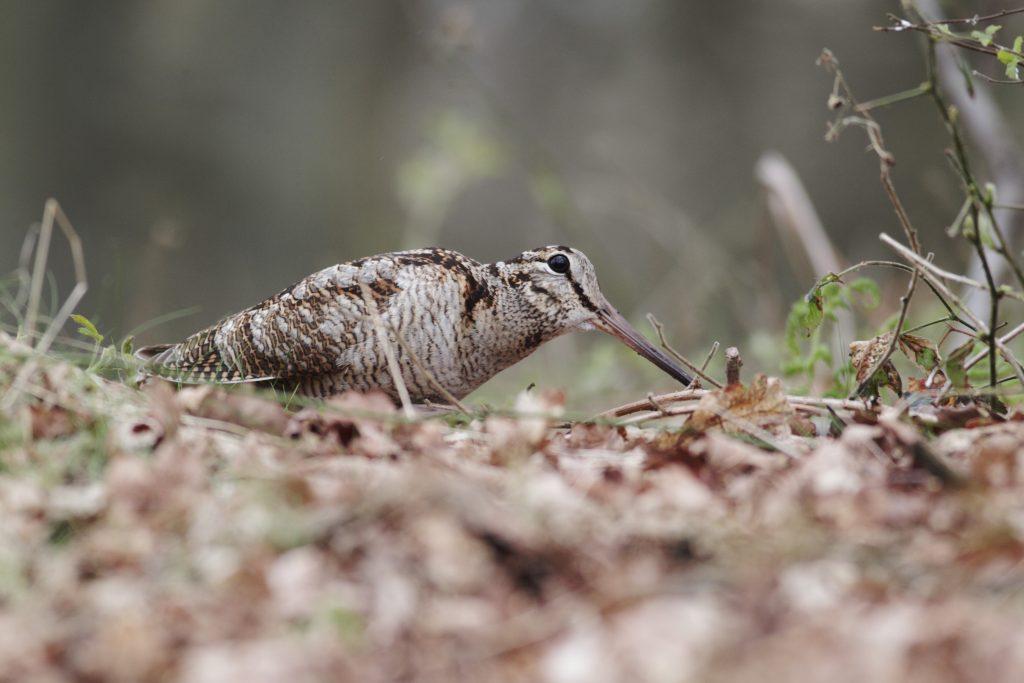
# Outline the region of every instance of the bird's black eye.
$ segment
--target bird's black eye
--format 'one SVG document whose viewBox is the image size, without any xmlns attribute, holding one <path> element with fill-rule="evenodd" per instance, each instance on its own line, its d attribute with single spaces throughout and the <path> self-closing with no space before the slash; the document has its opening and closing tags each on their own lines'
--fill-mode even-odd
<svg viewBox="0 0 1024 683">
<path fill-rule="evenodd" d="M 558 253 L 550 257 L 547 262 L 548 266 L 556 273 L 563 274 L 568 272 L 570 268 L 570 261 L 564 254 Z"/>
</svg>

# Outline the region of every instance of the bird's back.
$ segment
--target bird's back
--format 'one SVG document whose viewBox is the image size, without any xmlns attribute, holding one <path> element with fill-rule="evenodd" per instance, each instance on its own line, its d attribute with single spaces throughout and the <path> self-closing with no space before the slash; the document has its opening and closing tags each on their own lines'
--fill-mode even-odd
<svg viewBox="0 0 1024 683">
<path fill-rule="evenodd" d="M 467 327 L 473 323 L 474 310 L 488 306 L 489 288 L 479 275 L 480 264 L 455 252 L 438 249 L 424 249 L 382 255 L 336 265 L 314 273 L 274 296 L 193 335 L 178 344 L 143 348 L 139 353 L 154 374 L 182 382 L 277 382 L 312 395 L 324 396 L 350 388 L 363 390 L 378 387 L 393 393 L 391 378 L 367 300 L 369 296 L 384 330 L 402 335 L 402 343 L 395 349 L 411 392 L 422 398 L 436 397 L 436 391 L 415 365 L 422 364 L 444 384 L 463 394 L 458 358 Z M 409 347 L 416 356 L 416 364 L 403 347 Z"/>
</svg>

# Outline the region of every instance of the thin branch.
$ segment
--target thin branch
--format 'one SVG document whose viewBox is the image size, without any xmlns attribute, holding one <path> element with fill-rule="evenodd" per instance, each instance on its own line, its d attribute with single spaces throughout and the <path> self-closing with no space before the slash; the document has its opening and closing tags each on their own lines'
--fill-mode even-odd
<svg viewBox="0 0 1024 683">
<path fill-rule="evenodd" d="M 836 278 L 840 279 L 848 274 L 869 266 L 889 267 L 911 273 L 914 269 L 910 266 L 899 262 L 883 260 L 866 260 L 833 274 Z M 974 329 L 971 324 L 961 319 L 939 291 L 934 288 L 926 279 L 925 284 L 927 285 L 949 314 L 951 320 L 955 321 L 971 329 Z"/>
<path fill-rule="evenodd" d="M 665 335 L 663 326 L 653 314 L 647 313 L 647 319 L 654 328 L 659 338 L 660 343 L 663 348 L 675 358 L 691 370 L 698 376 L 706 381 L 713 386 L 721 388 L 722 384 L 705 373 L 702 368 L 698 367 L 673 348 L 668 342 Z"/>
<path fill-rule="evenodd" d="M 987 325 L 983 322 L 942 282 L 943 278 L 961 282 L 966 279 L 975 286 L 984 288 L 981 284 L 958 275 L 943 270 L 898 242 L 885 233 L 880 233 L 879 239 L 896 250 L 903 257 L 916 266 L 926 281 L 930 281 L 934 287 L 965 314 L 983 334 L 987 334 L 988 330 Z"/>
<path fill-rule="evenodd" d="M 1023 191 L 1021 182 L 1024 172 L 1019 153 L 1012 141 L 1012 128 L 999 111 L 992 97 L 983 89 L 978 89 L 967 97 L 959 93 L 957 69 L 949 52 L 938 54 L 936 46 L 939 42 L 947 42 L 945 34 L 933 33 L 928 36 L 926 55 L 928 82 L 932 84 L 931 95 L 954 143 L 954 154 L 969 200 L 988 217 L 995 239 L 995 250 L 1003 257 L 1002 261 L 990 265 L 993 282 L 1003 281 L 1003 263 L 1011 270 L 1020 286 L 1024 288 L 1024 272 L 1017 258 L 1017 250 L 1012 248 L 1000 222 L 1005 219 L 1011 237 L 1015 236 L 1021 227 L 1012 215 L 997 216 L 992 204 L 994 199 L 988 191 L 983 192 L 973 173 L 961 130 L 966 130 L 973 138 L 994 177 L 995 186 L 1010 194 L 1012 203 Z M 931 15 L 941 14 L 941 9 L 935 0 L 916 0 L 911 7 L 923 20 L 927 18 L 919 6 L 924 6 Z M 984 269 L 984 264 L 976 260 L 971 269 L 975 277 Z M 980 307 L 976 297 L 968 295 L 968 302 L 975 308 Z M 947 94 L 959 108 L 955 110 L 948 105 Z M 935 21 L 925 23 L 938 24 L 949 22 Z"/>
<path fill-rule="evenodd" d="M 834 122 L 828 136 L 833 139 L 847 125 L 858 125 L 864 128 L 872 148 L 879 158 L 881 183 L 903 229 L 909 243 L 914 252 L 920 254 L 921 250 L 917 233 L 896 191 L 891 175 L 891 168 L 895 163 L 895 158 L 885 147 L 880 126 L 869 111 L 861 111 L 861 117 L 843 117 Z M 834 74 L 833 98 L 838 97 L 840 90 L 853 111 L 857 111 L 859 105 L 840 68 L 838 61 L 829 50 L 823 50 L 818 63 Z"/>
<path fill-rule="evenodd" d="M 710 362 L 717 351 L 720 345 L 718 341 L 715 341 L 701 366 L 701 371 L 705 371 Z"/>
<path fill-rule="evenodd" d="M 928 93 L 931 87 L 930 83 L 924 82 L 918 86 L 896 93 L 871 100 L 867 102 L 856 105 L 853 109 L 859 113 L 866 113 L 872 110 L 919 97 Z"/>
<path fill-rule="evenodd" d="M 981 16 L 977 15 L 967 18 L 957 18 L 938 21 L 930 21 L 925 25 L 950 24 L 968 24 L 975 27 L 978 23 L 989 22 L 1004 17 L 1021 13 L 1024 13 L 1024 7 L 1013 9 L 1003 10 L 987 15 Z"/>
<path fill-rule="evenodd" d="M 618 406 L 604 411 L 598 414 L 594 419 L 603 419 L 621 417 L 646 409 L 651 405 L 649 397 Z M 691 400 L 697 400 L 711 392 L 705 389 L 686 389 L 675 392 L 659 395 L 654 398 L 662 405 Z"/>
<path fill-rule="evenodd" d="M 929 24 L 913 24 L 903 19 L 895 19 L 899 22 L 893 26 L 876 26 L 872 29 L 881 32 L 893 32 L 914 31 L 923 33 L 931 38 L 972 51 L 992 56 L 998 56 L 1000 50 L 1024 58 L 1024 54 L 994 43 L 990 46 L 986 46 L 979 43 L 942 33 L 934 27 L 940 24 L 950 23 L 945 21 Z"/>
<path fill-rule="evenodd" d="M 908 260 L 929 271 L 939 278 L 982 290 L 988 290 L 988 287 L 984 284 L 965 276 L 945 270 L 922 258 L 886 234 L 881 232 L 879 239 L 894 249 Z M 1005 287 L 1000 289 L 1002 295 L 1024 302 L 1024 295 L 1017 291 Z"/>
<path fill-rule="evenodd" d="M 1017 337 L 1024 332 L 1024 323 L 1022 323 L 999 338 L 998 342 L 1005 345 Z M 989 355 L 990 349 L 986 348 L 967 360 L 964 365 L 964 369 L 968 370 L 979 362 L 984 358 Z"/>
<path fill-rule="evenodd" d="M 972 70 L 972 75 L 992 84 L 1001 85 L 1024 85 L 1024 80 L 1014 80 L 994 78 L 982 72 L 976 70 Z"/>
<path fill-rule="evenodd" d="M 989 332 L 986 340 L 990 346 L 989 361 L 990 386 L 995 386 L 998 380 L 996 365 L 996 350 L 998 343 L 996 332 L 999 326 L 999 301 L 1006 291 L 997 287 L 981 237 L 980 206 L 986 213 L 998 238 L 997 249 L 1011 267 L 1020 282 L 1024 287 L 1024 272 L 1014 256 L 1009 251 L 1005 237 L 999 228 L 991 207 L 991 199 L 982 195 L 971 171 L 970 162 L 960 130 L 940 89 L 937 78 L 936 38 L 930 37 L 928 42 L 927 57 L 928 78 L 932 85 L 931 96 L 952 139 L 958 162 L 965 176 L 969 197 L 972 201 L 971 212 L 974 228 L 971 238 L 983 270 L 989 290 L 990 306 Z M 1018 362 L 1014 368 L 1020 368 Z M 1024 374 L 1021 378 L 1024 385 Z"/>
</svg>

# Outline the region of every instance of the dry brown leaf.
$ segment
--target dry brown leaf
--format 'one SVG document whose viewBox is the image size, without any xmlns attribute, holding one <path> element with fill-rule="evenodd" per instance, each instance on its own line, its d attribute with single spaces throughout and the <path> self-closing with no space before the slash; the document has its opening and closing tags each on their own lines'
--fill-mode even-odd
<svg viewBox="0 0 1024 683">
<path fill-rule="evenodd" d="M 850 343 L 849 348 L 851 363 L 856 371 L 856 380 L 859 384 L 865 381 L 870 370 L 885 354 L 892 340 L 892 333 L 890 332 L 865 341 L 855 341 Z M 902 383 L 901 378 L 891 359 L 887 359 L 876 372 L 876 378 L 877 386 L 875 392 L 885 386 L 889 386 L 898 396 L 902 394 Z"/>
<path fill-rule="evenodd" d="M 789 424 L 796 412 L 787 400 L 781 381 L 777 378 L 771 378 L 759 373 L 748 387 L 739 384 L 717 389 L 703 396 L 699 402 L 696 410 L 686 424 L 693 429 L 702 431 L 719 426 L 728 433 L 748 433 L 747 424 L 762 429 L 774 435 L 787 435 L 791 433 Z"/>
</svg>

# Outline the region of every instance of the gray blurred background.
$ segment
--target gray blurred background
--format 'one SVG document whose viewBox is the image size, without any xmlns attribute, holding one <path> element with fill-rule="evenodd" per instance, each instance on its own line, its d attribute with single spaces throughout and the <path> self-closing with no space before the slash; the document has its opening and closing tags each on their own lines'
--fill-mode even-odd
<svg viewBox="0 0 1024 683">
<path fill-rule="evenodd" d="M 14 269 L 22 237 L 50 195 L 58 198 L 84 239 L 92 288 L 79 309 L 113 338 L 166 313 L 199 308 L 141 333 L 140 343 L 171 342 L 332 263 L 405 247 L 444 245 L 483 260 L 501 259 L 540 244 L 571 243 L 591 255 L 609 299 L 648 332 L 643 313 L 656 312 L 680 350 L 702 359 L 713 339 L 745 348 L 748 368 L 778 372 L 773 350 L 790 303 L 807 290 L 815 276 L 799 254 L 785 253 L 754 176 L 755 163 L 768 149 L 784 153 L 801 176 L 837 249 L 846 261 L 888 255 L 875 238 L 880 230 L 900 233 L 878 182 L 878 163 L 855 130 L 833 145 L 823 141 L 831 79 L 814 62 L 823 46 L 833 49 L 862 100 L 910 87 L 923 80 L 919 41 L 871 31 L 899 6 L 887 0 L 629 0 L 433 0 L 289 3 L 183 0 L 131 2 L 0 1 L 0 272 Z M 920 101 L 887 110 L 879 116 L 898 163 L 895 180 L 929 247 L 949 266 L 968 256 L 941 233 L 959 207 L 958 188 L 941 154 L 946 141 L 929 102 Z M 672 386 L 611 342 L 574 334 L 553 343 L 479 393 L 485 399 L 530 382 L 568 386 L 579 404 L 613 387 L 620 393 Z M 882 272 L 884 304 L 871 325 L 892 312 L 903 281 Z M 65 292 L 69 269 L 62 241 L 55 240 L 53 268 Z M 961 3 L 960 14 L 1003 8 L 991 2 Z"/>
</svg>

